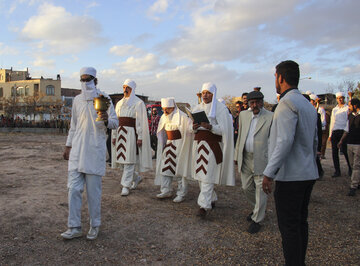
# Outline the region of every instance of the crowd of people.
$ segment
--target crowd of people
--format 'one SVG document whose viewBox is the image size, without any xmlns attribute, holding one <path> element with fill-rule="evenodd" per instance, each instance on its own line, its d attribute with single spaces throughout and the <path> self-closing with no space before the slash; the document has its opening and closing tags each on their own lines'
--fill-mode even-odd
<svg viewBox="0 0 360 266">
<path fill-rule="evenodd" d="M 127 78 L 123 85 L 124 96 L 114 107 L 111 103 L 107 111 L 96 111 L 93 106 L 93 99 L 102 95 L 109 97 L 97 88 L 96 70 L 90 66 L 80 69 L 82 93 L 75 98 L 72 111 L 71 123 L 63 158 L 69 160 L 68 173 L 69 212 L 68 219 L 68 230 L 60 235 L 65 239 L 71 239 L 82 236 L 81 223 L 81 199 L 85 184 L 89 206 L 90 226 L 86 239 L 93 240 L 97 238 L 101 222 L 101 180 L 106 168 L 106 134 L 111 128 L 111 165 L 122 173 L 121 182 L 122 189 L 121 196 L 129 196 L 142 180 L 141 173 L 153 168 L 152 159 L 156 159 L 156 168 L 154 182 L 160 190 L 156 197 L 160 199 L 174 197 L 172 202 L 179 203 L 185 200 L 188 189 L 188 179 L 196 180 L 199 184 L 198 207 L 197 215 L 204 220 L 216 204 L 218 197 L 215 191 L 217 185 L 235 186 L 235 163 L 240 174 L 242 187 L 251 210 L 246 218 L 250 222 L 248 232 L 255 235 L 261 228 L 261 224 L 266 214 L 267 196 L 274 191 L 276 211 L 286 265 L 304 265 L 308 239 L 308 206 L 312 189 L 317 179 L 324 174 L 321 166 L 322 146 L 328 121 L 316 95 L 310 93 L 304 97 L 298 89 L 300 73 L 298 64 L 293 61 L 283 61 L 276 66 L 275 85 L 279 101 L 274 112 L 264 109 L 264 96 L 258 87 L 248 93 L 242 95 L 242 101 L 236 102 L 237 114 L 234 118 L 225 105 L 217 99 L 218 88 L 212 83 L 204 83 L 201 90 L 201 102 L 193 108 L 185 113 L 179 110 L 173 97 L 161 98 L 161 106 L 164 112 L 149 129 L 144 102 L 135 95 L 136 82 Z M 345 108 L 344 94 L 337 93 L 338 106 L 332 111 L 329 136 L 332 142 L 335 172 L 333 177 L 340 176 L 338 153 L 339 146 L 348 159 L 351 182 L 350 196 L 355 195 L 355 191 L 359 185 L 360 105 L 358 99 L 352 99 Z M 156 155 L 152 155 L 150 138 L 156 134 Z M 177 182 L 174 194 L 172 186 L 173 180 Z"/>
</svg>

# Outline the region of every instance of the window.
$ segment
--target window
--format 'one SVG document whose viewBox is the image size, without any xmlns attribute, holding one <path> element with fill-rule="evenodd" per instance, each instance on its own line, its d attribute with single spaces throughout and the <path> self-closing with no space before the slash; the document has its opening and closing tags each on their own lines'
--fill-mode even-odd
<svg viewBox="0 0 360 266">
<path fill-rule="evenodd" d="M 3 89 L 4 88 L 0 87 L 0 97 L 3 97 Z"/>
<path fill-rule="evenodd" d="M 39 94 L 39 84 L 34 84 L 34 96 L 38 96 Z"/>
<path fill-rule="evenodd" d="M 17 93 L 16 87 L 12 87 L 11 90 L 11 96 L 14 97 L 16 96 L 16 91 Z"/>
<path fill-rule="evenodd" d="M 27 84 L 25 87 L 25 96 L 29 96 L 29 87 Z"/>
<path fill-rule="evenodd" d="M 24 87 L 17 87 L 16 90 L 16 96 L 20 97 L 21 95 L 21 97 L 24 96 Z"/>
<path fill-rule="evenodd" d="M 5 108 L 3 108 L 3 105 L 4 104 L 0 103 L 0 109 L 1 111 Z"/>
<path fill-rule="evenodd" d="M 46 88 L 46 95 L 55 95 L 55 89 L 53 85 L 47 85 Z"/>
</svg>

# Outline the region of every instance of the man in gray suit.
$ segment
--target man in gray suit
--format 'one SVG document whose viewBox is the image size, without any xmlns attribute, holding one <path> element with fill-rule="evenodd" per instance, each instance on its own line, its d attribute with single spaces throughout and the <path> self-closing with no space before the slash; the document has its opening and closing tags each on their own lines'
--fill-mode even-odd
<svg viewBox="0 0 360 266">
<path fill-rule="evenodd" d="M 269 161 L 264 171 L 263 189 L 266 194 L 271 193 L 272 187 L 272 181 L 275 180 L 275 188 L 274 195 L 279 229 L 282 237 L 282 243 L 285 260 L 286 265 L 305 265 L 305 260 L 308 238 L 308 225 L 307 221 L 308 211 L 308 206 L 313 186 L 318 177 L 318 173 L 316 163 L 317 141 L 317 115 L 316 111 L 309 102 L 302 95 L 297 88 L 300 74 L 299 67 L 297 63 L 293 61 L 284 61 L 276 66 L 275 81 L 277 93 L 281 94 L 279 103 L 274 114 L 269 141 Z"/>
<path fill-rule="evenodd" d="M 239 114 L 239 121 L 238 138 L 235 150 L 235 160 L 238 164 L 238 170 L 241 175 L 242 187 L 244 191 L 246 198 L 253 208 L 252 212 L 248 215 L 247 220 L 251 223 L 247 231 L 252 234 L 256 233 L 261 229 L 260 222 L 265 218 L 265 214 L 267 199 L 267 195 L 262 191 L 263 172 L 267 164 L 267 159 L 268 141 L 273 113 L 263 108 L 263 94 L 258 91 L 252 91 L 247 96 L 250 109 L 244 111 Z"/>
</svg>

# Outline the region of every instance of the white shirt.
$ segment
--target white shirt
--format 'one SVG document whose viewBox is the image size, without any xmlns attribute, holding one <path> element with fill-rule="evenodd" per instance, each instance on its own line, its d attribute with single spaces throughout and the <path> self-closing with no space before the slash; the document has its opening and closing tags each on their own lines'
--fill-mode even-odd
<svg viewBox="0 0 360 266">
<path fill-rule="evenodd" d="M 322 130 L 325 130 L 326 126 L 326 112 L 324 108 L 323 107 L 319 107 L 318 110 L 317 110 L 320 115 L 321 118 Z"/>
<path fill-rule="evenodd" d="M 348 117 L 348 106 L 345 104 L 344 106 L 340 108 L 337 104 L 337 106 L 333 108 L 331 116 L 329 133 L 329 137 L 331 137 L 333 131 L 336 130 L 343 130 L 345 129 Z"/>
<path fill-rule="evenodd" d="M 253 153 L 254 151 L 254 135 L 258 119 L 258 114 L 256 115 L 252 114 L 252 119 L 248 133 L 247 138 L 245 144 L 245 151 L 248 152 Z"/>
</svg>

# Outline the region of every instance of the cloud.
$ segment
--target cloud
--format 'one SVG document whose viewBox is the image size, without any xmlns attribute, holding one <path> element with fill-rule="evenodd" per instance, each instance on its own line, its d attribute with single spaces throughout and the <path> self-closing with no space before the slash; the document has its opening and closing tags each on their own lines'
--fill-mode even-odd
<svg viewBox="0 0 360 266">
<path fill-rule="evenodd" d="M 111 53 L 118 56 L 131 56 L 129 55 L 135 56 L 144 55 L 145 53 L 142 49 L 138 48 L 133 45 L 127 44 L 123 45 L 119 45 L 111 47 L 109 51 Z"/>
<path fill-rule="evenodd" d="M 49 67 L 51 68 L 55 66 L 55 61 L 50 59 L 45 59 L 41 57 L 40 58 L 36 58 L 34 62 L 33 63 L 34 66 L 39 67 Z"/>
<path fill-rule="evenodd" d="M 75 53 L 90 47 L 92 45 L 98 43 L 102 40 L 100 36 L 101 28 L 100 24 L 95 20 L 88 16 L 81 16 L 73 15 L 65 10 L 65 8 L 48 4 L 44 4 L 39 7 L 37 15 L 30 17 L 22 30 L 22 36 L 28 39 L 39 43 L 46 47 L 50 47 L 51 51 L 56 54 L 67 53 Z"/>
<path fill-rule="evenodd" d="M 153 71 L 157 69 L 162 66 L 158 63 L 158 59 L 154 54 L 150 53 L 149 53 L 143 57 L 134 57 L 132 56 L 126 59 L 126 61 L 117 64 L 123 72 L 132 73 L 136 72 L 140 72 Z"/>
<path fill-rule="evenodd" d="M 169 0 L 158 0 L 149 8 L 147 13 L 150 18 L 154 20 L 160 20 L 160 19 L 157 15 L 157 14 L 161 14 L 166 12 L 169 6 Z"/>
<path fill-rule="evenodd" d="M 0 42 L 0 55 L 17 55 L 19 53 L 17 49 L 3 44 L 3 43 Z"/>
</svg>

